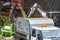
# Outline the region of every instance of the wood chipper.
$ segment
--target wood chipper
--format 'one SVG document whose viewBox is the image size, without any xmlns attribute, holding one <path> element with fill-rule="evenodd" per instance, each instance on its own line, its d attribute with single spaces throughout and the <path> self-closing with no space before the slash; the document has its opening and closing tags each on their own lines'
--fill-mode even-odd
<svg viewBox="0 0 60 40">
<path fill-rule="evenodd" d="M 15 28 L 14 24 L 10 23 L 12 24 L 4 25 L 1 30 L 3 34 L 2 33 L 3 40 L 11 40 L 11 39 L 14 40 Z M 12 39 L 12 38 L 13 38 L 14 39 Z"/>
<path fill-rule="evenodd" d="M 14 28 L 13 24 L 12 24 L 5 26 L 2 28 L 3 36 L 8 37 L 12 36 L 15 32 L 14 33 Z"/>
<path fill-rule="evenodd" d="M 14 35 L 15 33 L 15 32 L 14 29 L 15 31 L 14 27 L 14 23 L 12 23 L 7 19 L 8 18 L 4 16 L 0 18 L 0 39 L 7 37 L 10 37 Z"/>
</svg>

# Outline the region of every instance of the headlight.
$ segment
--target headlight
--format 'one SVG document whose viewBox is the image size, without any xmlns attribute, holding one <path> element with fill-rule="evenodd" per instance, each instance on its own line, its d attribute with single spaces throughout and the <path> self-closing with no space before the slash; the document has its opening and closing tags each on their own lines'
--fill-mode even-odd
<svg viewBox="0 0 60 40">
<path fill-rule="evenodd" d="M 42 39 L 45 40 L 52 40 L 50 39 Z"/>
</svg>

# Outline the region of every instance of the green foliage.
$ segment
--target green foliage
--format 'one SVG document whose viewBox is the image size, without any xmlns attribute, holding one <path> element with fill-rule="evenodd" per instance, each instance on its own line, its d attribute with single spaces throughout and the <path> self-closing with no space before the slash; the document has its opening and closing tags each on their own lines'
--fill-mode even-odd
<svg viewBox="0 0 60 40">
<path fill-rule="evenodd" d="M 0 2 L 0 12 L 3 8 L 3 6 Z"/>
<path fill-rule="evenodd" d="M 0 25 L 4 24 L 3 25 L 3 26 L 6 25 L 12 24 L 11 23 L 7 17 L 5 16 L 0 16 Z"/>
<path fill-rule="evenodd" d="M 7 17 L 6 16 L 2 16 L 3 22 L 4 20 L 4 25 L 8 25 L 11 24 L 11 23 Z"/>
<path fill-rule="evenodd" d="M 0 26 L 3 26 L 3 21 L 1 15 L 0 16 Z"/>
</svg>

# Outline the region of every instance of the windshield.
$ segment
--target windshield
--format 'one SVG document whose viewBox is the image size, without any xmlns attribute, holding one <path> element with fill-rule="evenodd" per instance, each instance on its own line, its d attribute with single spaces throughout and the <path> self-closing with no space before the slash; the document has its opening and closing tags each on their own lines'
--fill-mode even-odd
<svg viewBox="0 0 60 40">
<path fill-rule="evenodd" d="M 58 30 L 42 30 L 42 32 L 43 38 L 47 38 L 56 37 L 60 37 L 60 29 Z"/>
</svg>

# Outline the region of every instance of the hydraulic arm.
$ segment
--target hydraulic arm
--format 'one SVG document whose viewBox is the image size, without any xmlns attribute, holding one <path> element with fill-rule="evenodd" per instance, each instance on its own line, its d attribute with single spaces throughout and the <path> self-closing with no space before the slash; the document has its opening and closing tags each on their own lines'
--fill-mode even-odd
<svg viewBox="0 0 60 40">
<path fill-rule="evenodd" d="M 42 17 L 46 17 L 46 12 L 44 12 L 40 6 L 36 3 L 33 5 L 34 6 L 30 8 L 30 11 L 28 17 L 29 17 L 33 14 L 36 9 L 40 12 L 38 13 L 41 13 Z"/>
</svg>

